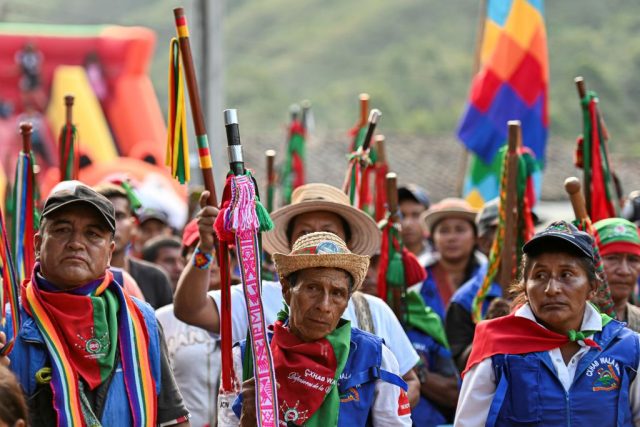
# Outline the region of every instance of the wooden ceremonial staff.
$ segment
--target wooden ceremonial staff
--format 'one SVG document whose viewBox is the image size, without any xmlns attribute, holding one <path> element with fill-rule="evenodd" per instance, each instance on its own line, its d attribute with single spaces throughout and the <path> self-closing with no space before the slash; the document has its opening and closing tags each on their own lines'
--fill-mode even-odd
<svg viewBox="0 0 640 427">
<path fill-rule="evenodd" d="M 390 213 L 388 221 L 394 224 L 400 224 L 400 218 L 398 204 L 397 179 L 397 174 L 393 172 L 386 173 L 386 188 L 388 208 Z M 403 300 L 404 288 L 392 287 L 392 309 L 396 315 L 396 316 L 402 323 L 404 320 L 404 307 Z M 390 245 L 394 243 L 389 242 Z"/>
<path fill-rule="evenodd" d="M 271 149 L 265 151 L 266 165 L 267 184 L 266 201 L 266 208 L 270 214 L 274 208 L 273 203 L 274 200 L 273 193 L 275 190 L 275 183 L 276 179 L 274 166 L 275 162 L 276 151 Z"/>
<path fill-rule="evenodd" d="M 363 143 L 362 150 L 365 153 L 370 147 L 373 135 L 378 122 L 382 114 L 379 109 L 372 109 L 368 117 L 368 126 L 366 135 Z"/>
<path fill-rule="evenodd" d="M 192 115 L 196 134 L 199 159 L 199 166 L 201 170 L 205 189 L 210 193 L 206 203 L 210 206 L 218 207 L 209 146 L 193 61 L 190 45 L 187 20 L 183 8 L 176 8 L 173 10 L 180 49 L 180 53 L 184 69 Z M 228 249 L 225 244 L 221 244 L 215 238 L 214 245 L 218 263 L 220 267 L 221 289 L 220 325 L 221 349 L 221 387 L 224 392 L 230 392 L 234 389 L 233 385 L 234 377 L 233 372 L 232 349 L 231 308 L 229 258 Z"/>
<path fill-rule="evenodd" d="M 383 220 L 385 215 L 385 209 L 384 207 L 387 202 L 386 192 L 383 189 L 382 174 L 385 173 L 384 179 L 386 179 L 386 172 L 388 169 L 385 145 L 385 135 L 377 135 L 375 138 L 375 148 L 377 155 L 376 167 L 375 198 L 375 208 L 374 213 L 376 222 Z"/>
<path fill-rule="evenodd" d="M 179 41 L 181 58 L 184 69 L 193 121 L 195 129 L 199 156 L 199 164 L 202 174 L 205 188 L 210 194 L 207 200 L 208 205 L 217 207 L 218 205 L 213 174 L 212 165 L 207 133 L 203 114 L 190 44 L 188 26 L 186 16 L 183 8 L 174 8 L 175 23 Z"/>
<path fill-rule="evenodd" d="M 588 232 L 594 240 L 594 251 L 596 256 L 595 263 L 596 271 L 601 274 L 601 285 L 599 286 L 597 295 L 598 301 L 594 301 L 599 306 L 602 311 L 611 316 L 615 317 L 614 305 L 610 290 L 600 255 L 597 246 L 597 240 L 588 213 L 584 196 L 581 190 L 581 181 L 576 177 L 570 177 L 565 180 L 564 185 L 565 190 L 569 196 L 574 213 L 575 218 L 586 226 L 584 232 Z"/>
<path fill-rule="evenodd" d="M 68 157 L 64 157 L 66 153 L 69 156 L 73 156 L 74 161 L 74 165 L 72 173 L 74 175 L 69 178 L 71 179 L 78 179 L 78 163 L 79 165 L 78 151 L 77 147 L 73 147 L 76 153 L 71 152 L 71 148 L 67 147 L 68 153 L 63 152 L 60 146 L 60 180 L 64 180 L 66 175 L 66 169 L 68 166 Z M 67 134 L 73 138 L 73 115 L 74 95 L 69 94 L 64 97 L 65 109 L 65 125 L 67 130 Z M 69 144 L 71 141 L 67 141 Z"/>
<path fill-rule="evenodd" d="M 614 170 L 611 163 L 608 164 L 609 168 L 618 200 L 619 207 L 623 207 L 623 192 L 620 180 Z M 608 147 L 608 142 L 610 138 L 609 132 L 601 112 L 598 107 L 598 116 L 602 132 L 604 148 L 608 159 L 610 158 Z M 586 84 L 582 76 L 578 76 L 573 79 L 581 102 L 586 97 L 587 93 Z M 596 97 L 596 103 L 600 102 Z M 589 191 L 586 187 L 583 191 Z"/>
<path fill-rule="evenodd" d="M 369 106 L 370 98 L 369 94 L 365 93 L 361 93 L 359 96 L 360 108 L 360 116 L 358 125 L 358 129 L 364 127 L 367 123 L 369 111 Z"/>
<path fill-rule="evenodd" d="M 515 259 L 516 251 L 518 214 L 517 209 L 517 187 L 518 165 L 518 151 L 521 145 L 521 132 L 519 120 L 513 120 L 508 122 L 508 147 L 506 163 L 507 173 L 507 181 L 505 211 L 506 212 L 504 241 L 501 253 L 500 270 L 498 281 L 505 290 L 515 278 Z"/>
</svg>

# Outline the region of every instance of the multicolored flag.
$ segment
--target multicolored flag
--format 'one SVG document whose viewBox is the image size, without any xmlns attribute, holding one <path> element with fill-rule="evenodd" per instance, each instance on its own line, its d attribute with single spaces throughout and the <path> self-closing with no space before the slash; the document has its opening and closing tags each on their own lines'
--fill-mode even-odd
<svg viewBox="0 0 640 427">
<path fill-rule="evenodd" d="M 457 133 L 460 140 L 472 154 L 464 184 L 463 194 L 471 204 L 477 207 L 499 195 L 499 181 L 501 161 L 498 151 L 507 141 L 507 120 L 520 120 L 522 124 L 522 139 L 524 146 L 531 149 L 539 165 L 543 165 L 549 123 L 548 114 L 548 85 L 549 81 L 548 60 L 543 12 L 543 0 L 488 0 L 486 6 L 486 17 L 479 56 L 479 68 L 472 82 L 467 108 L 461 120 Z M 538 171 L 533 177 L 538 194 L 542 175 Z"/>
</svg>

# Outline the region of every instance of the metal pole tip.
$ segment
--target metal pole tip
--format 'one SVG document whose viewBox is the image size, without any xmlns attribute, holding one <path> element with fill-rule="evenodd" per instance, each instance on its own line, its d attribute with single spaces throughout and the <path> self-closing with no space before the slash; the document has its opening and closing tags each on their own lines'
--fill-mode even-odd
<svg viewBox="0 0 640 427">
<path fill-rule="evenodd" d="M 238 120 L 237 111 L 236 109 L 228 109 L 224 110 L 224 118 L 225 126 L 227 125 L 234 124 L 238 124 Z"/>
</svg>

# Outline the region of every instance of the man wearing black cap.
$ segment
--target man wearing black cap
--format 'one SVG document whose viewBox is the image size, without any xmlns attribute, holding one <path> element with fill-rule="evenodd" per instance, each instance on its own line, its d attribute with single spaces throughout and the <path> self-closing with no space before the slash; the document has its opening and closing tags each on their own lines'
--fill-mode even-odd
<svg viewBox="0 0 640 427">
<path fill-rule="evenodd" d="M 109 267 L 114 246 L 116 219 L 113 205 L 104 197 L 85 185 L 78 183 L 70 187 L 53 193 L 45 202 L 39 231 L 35 236 L 36 263 L 30 281 L 24 282 L 21 293 L 20 320 L 17 337 L 7 336 L 8 343 L 15 338 L 9 366 L 17 376 L 28 399 L 31 426 L 75 425 L 188 425 L 188 415 L 176 386 L 168 361 L 163 336 L 151 308 L 125 292 Z M 5 357 L 0 357 L 0 365 L 8 362 Z"/>
<path fill-rule="evenodd" d="M 424 233 L 420 217 L 422 213 L 430 207 L 430 202 L 426 190 L 414 184 L 409 184 L 398 188 L 398 202 L 400 211 L 402 215 L 401 225 L 403 245 L 417 257 L 421 265 L 425 266 L 429 260 L 433 250 Z"/>
<path fill-rule="evenodd" d="M 113 184 L 103 184 L 96 187 L 96 191 L 107 198 L 114 205 L 116 221 L 115 243 L 111 265 L 127 271 L 134 279 L 142 291 L 146 301 L 155 309 L 173 303 L 173 293 L 170 279 L 165 271 L 153 264 L 130 256 L 133 240 L 136 233 L 137 221 L 129 195 L 121 186 Z"/>
</svg>

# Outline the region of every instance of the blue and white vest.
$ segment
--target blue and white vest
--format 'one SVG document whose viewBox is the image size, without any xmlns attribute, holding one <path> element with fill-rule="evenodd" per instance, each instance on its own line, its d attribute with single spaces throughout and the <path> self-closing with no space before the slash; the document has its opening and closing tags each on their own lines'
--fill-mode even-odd
<svg viewBox="0 0 640 427">
<path fill-rule="evenodd" d="M 488 264 L 482 264 L 471 278 L 460 287 L 452 296 L 450 303 L 455 303 L 464 308 L 467 312 L 471 313 L 472 309 L 473 301 L 484 281 L 488 268 Z M 492 282 L 490 286 L 489 291 L 482 307 L 482 315 L 485 316 L 491 301 L 496 298 L 502 297 L 502 288 L 498 283 Z"/>
<path fill-rule="evenodd" d="M 594 339 L 603 350 L 590 349 L 579 362 L 571 388 L 567 393 L 558 378 L 548 352 L 538 352 L 519 355 L 496 355 L 491 358 L 497 384 L 496 391 L 485 426 L 519 426 L 528 425 L 551 426 L 633 426 L 629 397 L 629 386 L 636 376 L 640 357 L 640 344 L 638 335 L 625 327 L 623 323 L 613 320 L 602 331 L 594 335 Z"/>
<path fill-rule="evenodd" d="M 338 427 L 367 427 L 373 425 L 370 415 L 374 400 L 375 384 L 376 380 L 382 380 L 407 390 L 407 385 L 402 378 L 395 374 L 381 369 L 382 350 L 383 340 L 375 335 L 360 330 L 356 328 L 352 328 L 349 354 L 343 371 L 337 383 L 340 396 L 340 403 L 338 423 Z M 233 411 L 240 418 L 242 400 L 240 395 L 233 404 Z M 241 341 L 240 343 L 243 359 L 246 346 L 246 341 Z M 268 333 L 270 341 L 274 334 Z"/>
<path fill-rule="evenodd" d="M 31 399 L 38 390 L 36 375 L 43 367 L 50 367 L 51 364 L 45 342 L 34 320 L 20 307 L 21 322 L 17 338 L 10 356 L 11 363 L 10 368 L 16 376 L 27 398 Z M 102 411 L 101 422 L 104 426 L 132 426 L 133 422 L 124 381 L 121 360 L 114 370 Z M 156 387 L 156 393 L 159 394 L 161 389 L 161 353 L 158 328 L 154 310 L 148 304 L 132 297 L 132 299 L 143 314 L 149 337 L 149 354 L 152 373 Z M 11 313 L 7 309 L 6 318 L 6 326 L 7 340 L 12 339 L 12 332 L 9 326 Z M 114 277 L 118 282 L 118 275 L 114 272 Z"/>
</svg>

